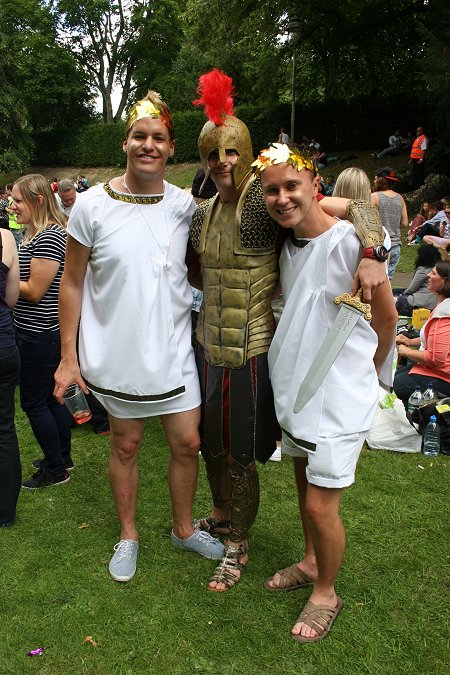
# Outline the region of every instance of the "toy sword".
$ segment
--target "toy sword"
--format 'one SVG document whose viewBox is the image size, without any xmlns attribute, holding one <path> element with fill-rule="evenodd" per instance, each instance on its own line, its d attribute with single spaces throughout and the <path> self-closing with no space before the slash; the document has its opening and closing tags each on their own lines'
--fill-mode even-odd
<svg viewBox="0 0 450 675">
<path fill-rule="evenodd" d="M 371 321 L 371 305 L 361 302 L 362 290 L 361 288 L 355 296 L 345 293 L 334 298 L 334 304 L 342 305 L 336 318 L 312 363 L 299 388 L 293 409 L 294 413 L 298 413 L 314 395 L 317 391 L 348 338 L 362 315 L 367 321 Z"/>
</svg>

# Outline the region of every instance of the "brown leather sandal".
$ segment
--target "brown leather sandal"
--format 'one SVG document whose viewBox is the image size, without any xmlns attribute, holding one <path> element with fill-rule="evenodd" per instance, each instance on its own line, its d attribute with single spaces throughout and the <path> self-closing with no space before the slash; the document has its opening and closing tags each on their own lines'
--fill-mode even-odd
<svg viewBox="0 0 450 675">
<path fill-rule="evenodd" d="M 226 520 L 220 521 L 210 515 L 203 518 L 193 520 L 193 529 L 196 530 L 197 529 L 202 531 L 207 532 L 212 535 L 221 535 L 225 536 L 229 534 L 230 530 L 230 521 Z"/>
<path fill-rule="evenodd" d="M 295 623 L 303 622 L 318 633 L 315 637 L 307 637 L 300 635 L 291 635 L 293 639 L 300 643 L 309 643 L 318 641 L 324 639 L 328 634 L 334 622 L 343 606 L 343 600 L 338 595 L 337 600 L 337 604 L 335 607 L 324 605 L 317 605 L 309 601 L 297 619 Z"/>
<path fill-rule="evenodd" d="M 298 568 L 297 563 L 278 571 L 268 579 L 265 581 L 265 588 L 271 592 L 285 591 L 289 591 L 311 586 L 314 582 L 309 577 Z M 272 581 L 275 574 L 280 574 L 280 581 L 278 587 L 271 587 L 268 581 Z"/>
<path fill-rule="evenodd" d="M 246 555 L 248 551 L 247 546 L 241 545 L 237 548 L 226 544 L 225 549 L 225 553 L 222 561 L 215 570 L 210 582 L 222 583 L 225 587 L 224 589 L 210 588 L 208 589 L 215 592 L 221 592 L 228 590 L 236 585 L 240 579 L 240 574 L 238 577 L 237 572 L 242 572 L 246 564 L 240 562 L 240 557 Z"/>
</svg>

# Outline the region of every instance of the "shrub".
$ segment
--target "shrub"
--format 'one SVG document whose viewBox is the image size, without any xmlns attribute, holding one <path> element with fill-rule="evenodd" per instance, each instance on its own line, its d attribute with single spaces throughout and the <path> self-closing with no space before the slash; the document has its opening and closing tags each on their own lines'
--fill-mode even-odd
<svg viewBox="0 0 450 675">
<path fill-rule="evenodd" d="M 426 174 L 443 174 L 450 177 L 450 149 L 442 144 L 436 144 L 431 147 L 428 154 L 428 157 L 425 163 Z"/>
</svg>

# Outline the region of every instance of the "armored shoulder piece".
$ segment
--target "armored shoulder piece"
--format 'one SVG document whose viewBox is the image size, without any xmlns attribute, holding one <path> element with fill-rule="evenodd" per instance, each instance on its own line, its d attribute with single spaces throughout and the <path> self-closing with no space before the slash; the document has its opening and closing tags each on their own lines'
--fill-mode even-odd
<svg viewBox="0 0 450 675">
<path fill-rule="evenodd" d="M 192 219 L 190 227 L 189 232 L 191 243 L 194 249 L 198 248 L 200 244 L 200 238 L 203 222 L 207 211 L 214 197 L 211 198 L 200 203 L 197 207 Z"/>
<path fill-rule="evenodd" d="M 273 247 L 276 241 L 279 227 L 277 223 L 270 217 L 265 207 L 260 180 L 257 177 L 251 184 L 244 201 L 242 209 L 241 222 L 241 235 L 240 239 L 242 247 L 252 249 L 265 248 L 269 248 Z"/>
</svg>

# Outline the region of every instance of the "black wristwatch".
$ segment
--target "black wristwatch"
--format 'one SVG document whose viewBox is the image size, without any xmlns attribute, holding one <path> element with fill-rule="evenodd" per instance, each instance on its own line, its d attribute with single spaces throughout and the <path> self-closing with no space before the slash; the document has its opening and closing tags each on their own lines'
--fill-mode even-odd
<svg viewBox="0 0 450 675">
<path fill-rule="evenodd" d="M 369 258 L 377 260 L 382 262 L 386 262 L 388 260 L 389 254 L 388 250 L 382 244 L 377 246 L 367 247 L 363 249 L 363 258 Z"/>
</svg>

